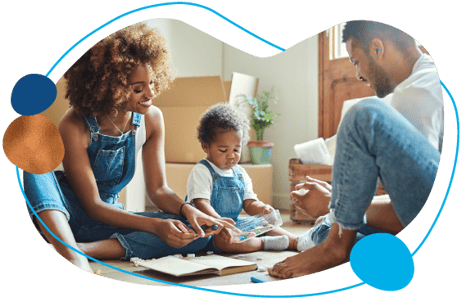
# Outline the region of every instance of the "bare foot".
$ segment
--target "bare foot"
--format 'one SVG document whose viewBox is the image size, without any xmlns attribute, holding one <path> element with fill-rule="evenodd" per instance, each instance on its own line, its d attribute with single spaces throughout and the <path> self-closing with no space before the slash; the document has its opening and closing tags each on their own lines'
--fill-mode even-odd
<svg viewBox="0 0 466 302">
<path fill-rule="evenodd" d="M 322 271 L 339 265 L 348 261 L 350 253 L 356 232 L 355 230 L 342 230 L 341 234 L 339 234 L 339 224 L 333 223 L 329 235 L 322 243 L 299 254 L 285 259 L 285 260 L 274 265 L 273 269 L 268 269 L 269 274 L 275 277 L 287 279 L 306 275 Z"/>
<path fill-rule="evenodd" d="M 126 252 L 125 248 L 123 248 L 117 239 L 113 238 L 94 242 L 81 243 L 77 243 L 78 247 L 82 251 L 87 255 L 93 258 L 101 260 L 115 259 L 119 259 L 125 256 Z"/>
<path fill-rule="evenodd" d="M 268 269 L 269 274 L 272 276 L 285 279 L 298 277 L 322 271 L 336 266 L 345 262 L 345 259 L 341 259 L 341 257 L 337 257 L 337 255 L 325 250 L 325 249 L 321 244 L 314 247 L 294 256 L 285 259 L 285 260 L 274 265 L 273 269 Z"/>
</svg>

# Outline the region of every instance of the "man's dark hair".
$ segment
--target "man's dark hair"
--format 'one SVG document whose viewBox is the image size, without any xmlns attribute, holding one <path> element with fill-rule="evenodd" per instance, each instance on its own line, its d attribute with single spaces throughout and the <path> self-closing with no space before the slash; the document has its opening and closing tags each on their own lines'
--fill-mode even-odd
<svg viewBox="0 0 466 302">
<path fill-rule="evenodd" d="M 345 44 L 352 37 L 352 43 L 355 43 L 368 54 L 370 49 L 370 44 L 373 39 L 378 38 L 392 42 L 400 51 L 406 51 L 407 49 L 416 45 L 415 41 L 412 37 L 400 30 L 391 26 L 379 22 L 359 20 L 360 21 L 351 21 L 347 22 L 343 31 L 343 35 L 342 39 Z"/>
</svg>

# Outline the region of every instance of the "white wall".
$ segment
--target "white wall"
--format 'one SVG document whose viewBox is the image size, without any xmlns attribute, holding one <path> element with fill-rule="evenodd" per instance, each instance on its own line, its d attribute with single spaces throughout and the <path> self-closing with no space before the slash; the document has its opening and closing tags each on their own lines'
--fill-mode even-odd
<svg viewBox="0 0 466 302">
<path fill-rule="evenodd" d="M 290 190 L 288 176 L 288 163 L 290 158 L 296 157 L 293 147 L 296 144 L 318 138 L 318 58 L 317 54 L 318 48 L 317 35 L 301 42 L 282 53 L 268 58 L 260 58 L 249 55 L 228 45 L 224 46 L 223 76 L 224 80 L 230 80 L 232 72 L 238 72 L 248 74 L 259 78 L 258 94 L 264 90 L 269 90 L 274 86 L 279 101 L 271 107 L 274 113 L 282 113 L 275 120 L 274 125 L 266 130 L 264 139 L 274 141 L 271 162 L 274 168 L 273 185 L 273 203 L 275 207 L 289 209 L 290 202 L 289 197 Z"/>
<path fill-rule="evenodd" d="M 174 39 L 171 39 L 171 49 L 175 49 L 174 58 L 174 63 L 178 71 L 178 77 L 197 76 L 207 76 L 222 75 L 222 55 L 223 43 L 220 41 L 182 22 L 171 20 L 174 22 L 173 26 L 173 30 L 176 34 Z"/>
</svg>

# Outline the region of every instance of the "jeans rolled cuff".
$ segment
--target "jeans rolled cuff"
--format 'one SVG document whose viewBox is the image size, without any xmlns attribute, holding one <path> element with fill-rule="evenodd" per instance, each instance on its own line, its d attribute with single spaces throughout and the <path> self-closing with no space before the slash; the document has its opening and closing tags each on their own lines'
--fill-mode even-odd
<svg viewBox="0 0 466 302">
<path fill-rule="evenodd" d="M 41 212 L 47 210 L 54 210 L 62 212 L 66 217 L 67 221 L 71 220 L 70 219 L 70 215 L 68 211 L 65 208 L 54 203 L 45 203 L 47 204 L 42 204 L 39 206 L 33 207 L 28 204 L 28 210 L 31 220 Z"/>
<path fill-rule="evenodd" d="M 111 239 L 115 238 L 119 241 L 122 246 L 126 251 L 125 256 L 120 260 L 130 260 L 133 256 L 134 253 L 130 247 L 130 246 L 124 237 L 124 236 L 118 233 L 114 233 L 110 238 Z"/>
<path fill-rule="evenodd" d="M 334 211 L 334 209 L 330 209 L 330 213 L 328 214 L 326 218 L 326 222 L 330 225 L 333 223 L 337 223 L 339 227 L 339 235 L 340 237 L 343 229 L 352 230 L 356 230 L 360 228 L 364 223 L 355 224 L 351 223 L 343 223 L 336 218 Z"/>
</svg>

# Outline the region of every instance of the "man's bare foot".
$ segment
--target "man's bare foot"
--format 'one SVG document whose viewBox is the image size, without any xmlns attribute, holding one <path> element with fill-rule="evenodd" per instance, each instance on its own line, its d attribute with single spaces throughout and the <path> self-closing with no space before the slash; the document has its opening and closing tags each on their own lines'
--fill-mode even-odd
<svg viewBox="0 0 466 302">
<path fill-rule="evenodd" d="M 273 269 L 268 269 L 269 274 L 272 276 L 285 279 L 298 277 L 322 271 L 336 266 L 346 262 L 344 258 L 339 257 L 335 254 L 325 250 L 322 244 L 314 247 L 294 256 L 285 259 L 285 260 L 274 265 Z"/>
<path fill-rule="evenodd" d="M 350 252 L 353 244 L 356 231 L 354 230 L 342 230 L 341 237 L 339 234 L 339 226 L 335 223 L 333 223 L 329 235 L 322 243 L 299 254 L 285 259 L 285 260 L 274 265 L 273 269 L 268 269 L 269 274 L 275 277 L 287 279 L 306 275 L 322 271 L 339 265 L 348 261 Z"/>
</svg>

